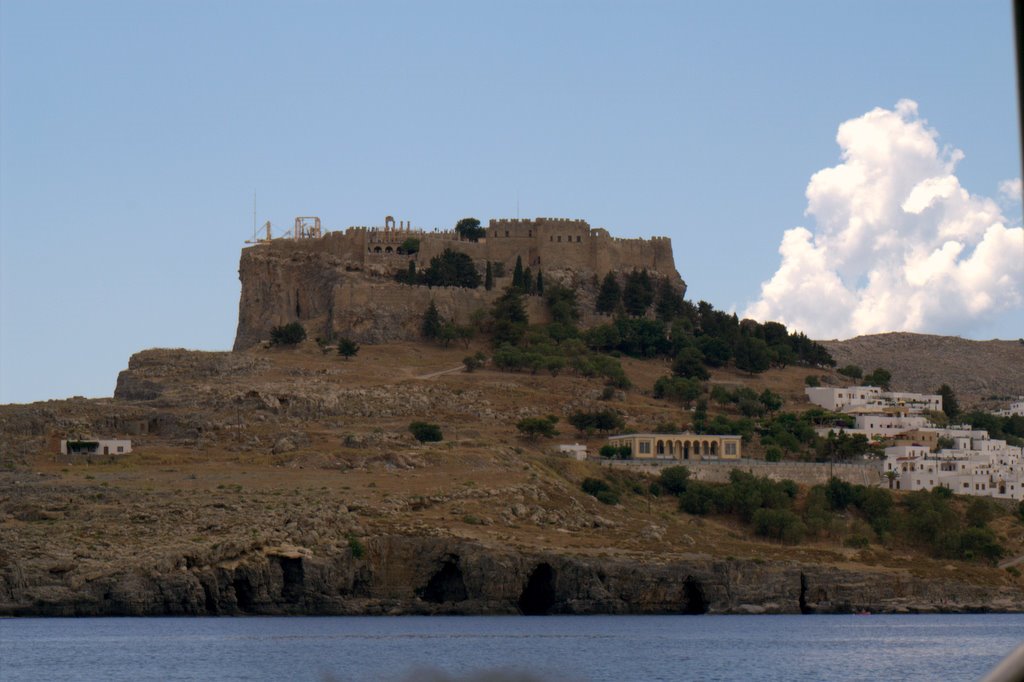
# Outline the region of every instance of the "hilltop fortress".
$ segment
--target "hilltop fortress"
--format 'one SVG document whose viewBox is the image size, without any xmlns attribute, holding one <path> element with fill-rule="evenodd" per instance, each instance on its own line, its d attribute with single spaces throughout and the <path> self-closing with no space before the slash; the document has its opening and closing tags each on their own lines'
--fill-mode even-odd
<svg viewBox="0 0 1024 682">
<path fill-rule="evenodd" d="M 509 285 L 517 258 L 535 273 L 543 271 L 545 280 L 576 288 L 584 310 L 584 325 L 594 322 L 591 302 L 598 282 L 607 273 L 645 269 L 655 276 L 666 277 L 685 293 L 685 285 L 676 270 L 670 238 L 626 239 L 612 237 L 605 228 L 591 228 L 587 221 L 556 218 L 490 219 L 483 237 L 475 241 L 465 239 L 453 230 L 422 230 L 388 216 L 381 227 L 356 227 L 322 234 L 318 218 L 299 218 L 289 237 L 259 240 L 242 252 L 239 271 L 242 288 L 234 350 L 241 350 L 269 337 L 271 327 L 299 320 L 311 335 L 327 338 L 343 335 L 358 341 L 374 343 L 417 338 L 419 318 L 432 299 L 444 316 L 465 323 L 474 311 L 489 304 Z M 489 262 L 496 277 L 494 290 L 414 286 L 396 283 L 393 275 L 408 269 L 411 260 L 420 271 L 447 248 L 470 256 L 482 275 Z M 542 320 L 546 313 L 538 298 L 528 302 L 531 319 Z M 418 240 L 418 252 L 409 254 L 401 246 L 411 239 Z"/>
</svg>

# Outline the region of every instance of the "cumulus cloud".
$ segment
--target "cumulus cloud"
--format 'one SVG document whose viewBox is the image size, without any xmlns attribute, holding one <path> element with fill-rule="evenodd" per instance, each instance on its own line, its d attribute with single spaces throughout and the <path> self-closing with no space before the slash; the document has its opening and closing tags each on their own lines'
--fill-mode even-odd
<svg viewBox="0 0 1024 682">
<path fill-rule="evenodd" d="M 1024 228 L 1008 225 L 995 200 L 971 194 L 962 187 L 954 172 L 963 152 L 937 144 L 938 135 L 919 114 L 916 102 L 903 99 L 892 109 L 879 108 L 840 124 L 836 139 L 842 151 L 842 163 L 813 174 L 807 188 L 807 215 L 813 219 L 815 228 L 798 227 L 785 231 L 779 250 L 782 263 L 771 279 L 762 284 L 760 299 L 748 306 L 743 315 L 760 320 L 778 320 L 815 338 L 840 338 L 887 331 L 914 331 L 961 334 L 996 316 L 1024 308 Z M 1000 184 L 1000 193 L 1020 199 L 1021 181 L 1017 178 Z"/>
<path fill-rule="evenodd" d="M 1007 199 L 1012 201 L 1021 202 L 1022 200 L 1022 178 L 1013 178 L 1001 182 L 999 186 L 1000 193 Z"/>
</svg>

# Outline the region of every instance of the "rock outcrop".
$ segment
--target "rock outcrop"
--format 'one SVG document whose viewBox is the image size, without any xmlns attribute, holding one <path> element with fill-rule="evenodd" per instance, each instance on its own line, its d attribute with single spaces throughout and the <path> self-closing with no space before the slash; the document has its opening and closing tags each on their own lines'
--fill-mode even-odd
<svg viewBox="0 0 1024 682">
<path fill-rule="evenodd" d="M 643 614 L 762 613 L 842 613 L 866 610 L 877 613 L 931 611 L 966 612 L 1024 610 L 1023 596 L 1016 590 L 916 580 L 910 575 L 822 568 L 794 563 L 716 560 L 701 555 L 661 565 L 543 553 L 533 554 L 488 548 L 476 543 L 447 539 L 392 536 L 370 539 L 323 556 L 297 546 L 223 547 L 206 555 L 169 556 L 131 566 L 111 566 L 108 571 L 69 579 L 71 566 L 52 566 L 46 574 L 28 573 L 0 553 L 0 616 L 126 616 L 250 614 L 270 615 L 421 614 Z"/>
</svg>

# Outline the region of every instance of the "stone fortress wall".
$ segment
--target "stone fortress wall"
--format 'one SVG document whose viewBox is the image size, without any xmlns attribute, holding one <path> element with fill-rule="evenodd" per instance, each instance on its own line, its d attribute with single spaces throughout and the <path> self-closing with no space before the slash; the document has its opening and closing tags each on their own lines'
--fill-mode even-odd
<svg viewBox="0 0 1024 682">
<path fill-rule="evenodd" d="M 684 291 L 686 287 L 675 267 L 670 238 L 617 239 L 602 228 L 591 228 L 587 221 L 557 218 L 493 219 L 487 224 L 485 237 L 476 242 L 463 239 L 453 230 L 423 230 L 388 216 L 383 227 L 350 227 L 345 230 L 328 232 L 317 238 L 275 239 L 242 250 L 239 273 L 242 284 L 235 349 L 242 349 L 268 337 L 270 327 L 301 320 L 313 335 L 349 335 L 363 343 L 416 338 L 418 315 L 434 299 L 444 316 L 463 322 L 473 310 L 486 305 L 509 283 L 517 258 L 534 272 L 543 271 L 548 278 L 562 273 L 578 283 L 596 280 L 608 273 L 647 269 L 652 275 L 666 277 Z M 447 248 L 470 255 L 482 275 L 487 262 L 503 265 L 504 277 L 497 278 L 495 291 L 400 286 L 391 276 L 407 269 L 411 260 L 420 271 Z M 406 254 L 399 247 L 411 237 L 420 241 L 418 254 Z M 537 312 L 543 318 L 542 305 Z"/>
</svg>

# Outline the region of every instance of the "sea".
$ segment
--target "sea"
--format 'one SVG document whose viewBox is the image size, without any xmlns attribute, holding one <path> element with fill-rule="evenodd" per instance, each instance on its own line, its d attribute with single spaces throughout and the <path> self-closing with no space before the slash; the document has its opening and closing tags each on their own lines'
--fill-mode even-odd
<svg viewBox="0 0 1024 682">
<path fill-rule="evenodd" d="M 0 619 L 0 681 L 45 680 L 259 680 L 476 682 L 483 679 L 499 682 L 670 680 L 978 680 L 1024 640 L 1024 615 L 967 615 L 577 616 L 126 618 Z"/>
</svg>

